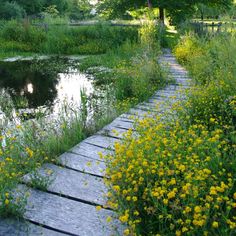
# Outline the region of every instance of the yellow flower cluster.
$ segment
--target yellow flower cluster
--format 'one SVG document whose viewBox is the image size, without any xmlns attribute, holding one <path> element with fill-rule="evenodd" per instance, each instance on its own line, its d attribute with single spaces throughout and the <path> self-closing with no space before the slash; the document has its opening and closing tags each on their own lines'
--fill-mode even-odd
<svg viewBox="0 0 236 236">
<path fill-rule="evenodd" d="M 31 147 L 25 145 L 20 138 L 12 132 L 8 132 L 5 137 L 0 137 L 0 199 L 0 215 L 13 214 L 18 214 L 20 210 L 23 210 L 23 206 L 25 201 L 25 197 L 21 195 L 21 199 L 16 200 L 16 199 L 13 200 L 11 195 L 12 189 L 14 189 L 23 175 L 33 170 L 38 167 L 43 163 L 45 154 L 41 151 L 35 148 Z M 17 126 L 16 129 L 21 129 L 21 127 Z"/>
<path fill-rule="evenodd" d="M 235 161 L 226 157 L 222 151 L 228 149 L 228 144 L 223 138 L 225 133 L 220 129 L 209 130 L 203 124 L 196 124 L 184 127 L 177 121 L 166 124 L 160 122 L 160 117 L 154 119 L 148 118 L 137 123 L 135 136 L 131 130 L 127 132 L 124 142 L 115 144 L 115 154 L 104 157 L 108 164 L 106 174 L 110 177 L 107 182 L 110 189 L 108 196 L 110 206 L 118 210 L 120 214 L 119 220 L 129 226 L 124 235 L 169 235 L 169 232 L 173 232 L 177 235 L 233 235 L 236 231 L 236 190 L 234 186 L 235 172 Z"/>
</svg>

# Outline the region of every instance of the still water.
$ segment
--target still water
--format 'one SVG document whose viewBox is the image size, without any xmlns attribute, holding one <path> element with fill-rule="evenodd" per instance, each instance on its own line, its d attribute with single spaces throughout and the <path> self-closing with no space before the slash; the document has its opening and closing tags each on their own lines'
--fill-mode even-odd
<svg viewBox="0 0 236 236">
<path fill-rule="evenodd" d="M 2 96 L 6 93 L 11 99 L 17 112 L 24 113 L 24 115 L 31 115 L 39 111 L 45 111 L 50 114 L 55 115 L 59 113 L 62 106 L 66 104 L 72 104 L 79 107 L 81 102 L 81 90 L 88 96 L 90 96 L 94 93 L 95 87 L 93 84 L 93 79 L 86 74 L 81 72 L 78 68 L 79 61 L 75 59 L 61 58 L 50 58 L 52 59 L 38 60 L 28 60 L 8 62 L 0 62 L 0 91 L 5 91 L 5 93 L 1 93 L 0 104 L 0 110 L 7 109 L 5 101 Z"/>
</svg>

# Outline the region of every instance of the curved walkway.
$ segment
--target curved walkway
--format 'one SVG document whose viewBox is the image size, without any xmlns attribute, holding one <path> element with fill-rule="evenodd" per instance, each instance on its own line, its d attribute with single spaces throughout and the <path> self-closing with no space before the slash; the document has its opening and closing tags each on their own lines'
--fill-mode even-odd
<svg viewBox="0 0 236 236">
<path fill-rule="evenodd" d="M 184 99 L 179 90 L 187 89 L 190 85 L 190 81 L 185 69 L 180 66 L 170 52 L 166 52 L 160 57 L 159 61 L 163 67 L 168 69 L 176 84 L 167 86 L 163 89 L 156 92 L 148 101 L 141 103 L 126 113 L 117 118 L 110 124 L 106 126 L 96 134 L 86 139 L 76 146 L 59 157 L 58 165 L 52 164 L 46 164 L 39 170 L 43 177 L 53 173 L 52 182 L 45 191 L 40 191 L 33 188 L 29 188 L 23 184 L 19 187 L 19 191 L 28 191 L 30 194 L 24 216 L 25 222 L 17 222 L 10 219 L 4 220 L 0 220 L 0 236 L 23 236 L 27 235 L 34 236 L 40 235 L 49 236 L 61 236 L 65 235 L 84 236 L 100 236 L 117 235 L 122 234 L 122 226 L 117 220 L 109 222 L 110 217 L 116 215 L 112 210 L 103 208 L 99 211 L 96 210 L 96 206 L 102 206 L 106 204 L 105 194 L 107 189 L 103 183 L 105 164 L 99 157 L 98 152 L 106 153 L 112 152 L 114 143 L 121 141 L 122 135 L 129 129 L 134 129 L 134 125 L 133 121 L 130 117 L 131 114 L 140 119 L 146 116 L 152 116 L 162 111 L 170 109 L 172 103 L 179 99 Z M 25 176 L 24 182 L 30 182 L 30 176 Z M 155 105 L 159 103 L 159 110 Z"/>
</svg>

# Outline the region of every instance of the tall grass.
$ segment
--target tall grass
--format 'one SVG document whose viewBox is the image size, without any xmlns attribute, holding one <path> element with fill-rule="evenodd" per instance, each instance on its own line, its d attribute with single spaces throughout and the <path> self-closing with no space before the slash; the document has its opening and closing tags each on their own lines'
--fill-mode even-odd
<svg viewBox="0 0 236 236">
<path fill-rule="evenodd" d="M 99 24 L 88 26 L 84 26 L 74 27 L 66 25 L 57 25 L 53 24 L 51 25 L 43 24 L 35 26 L 28 23 L 23 23 L 15 21 L 8 21 L 0 24 L 0 52 L 1 54 L 9 52 L 9 53 L 17 51 L 19 53 L 23 53 L 28 52 L 32 53 L 55 54 L 99 54 L 107 52 L 111 48 L 118 47 L 128 39 L 133 42 L 137 42 L 138 38 L 138 33 L 136 28 L 132 27 L 113 27 L 106 24 Z"/>
<path fill-rule="evenodd" d="M 134 99 L 136 102 L 145 100 L 152 95 L 154 91 L 160 88 L 169 82 L 167 75 L 161 68 L 157 62 L 157 58 L 161 53 L 160 42 L 162 35 L 160 35 L 158 27 L 154 23 L 150 23 L 140 28 L 139 33 L 139 39 L 138 43 L 133 43 L 130 41 L 126 41 L 123 45 L 118 48 L 115 48 L 103 55 L 86 57 L 81 63 L 80 68 L 85 71 L 90 72 L 89 68 L 95 66 L 97 67 L 98 71 L 92 69 L 92 74 L 95 74 L 96 82 L 111 84 L 111 89 L 113 89 L 116 100 L 121 101 L 130 98 Z M 103 72 L 99 72 L 99 66 L 108 69 Z"/>
</svg>

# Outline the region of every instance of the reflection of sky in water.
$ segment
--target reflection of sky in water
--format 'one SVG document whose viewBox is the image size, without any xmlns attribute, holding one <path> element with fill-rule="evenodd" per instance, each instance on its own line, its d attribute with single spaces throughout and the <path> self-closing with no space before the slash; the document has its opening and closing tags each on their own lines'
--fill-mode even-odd
<svg viewBox="0 0 236 236">
<path fill-rule="evenodd" d="M 93 93 L 94 89 L 90 79 L 88 79 L 84 73 L 83 75 L 80 71 L 74 70 L 67 73 L 59 73 L 58 76 L 58 84 L 56 85 L 57 95 L 56 99 L 54 100 L 53 111 L 54 115 L 59 113 L 62 106 L 66 104 L 67 105 L 79 107 L 81 103 L 81 91 L 87 95 L 88 96 Z M 34 93 L 34 87 L 32 83 L 28 83 L 25 87 L 26 88 L 26 92 L 30 93 Z M 23 95 L 25 91 L 23 91 L 22 95 Z"/>
<path fill-rule="evenodd" d="M 6 62 L 0 62 L 0 92 L 4 90 L 7 97 L 11 97 L 17 112 L 19 114 L 27 119 L 35 118 L 35 114 L 58 117 L 57 116 L 62 113 L 65 108 L 72 108 L 74 112 L 79 112 L 79 108 L 81 104 L 81 91 L 83 91 L 88 97 L 97 91 L 97 88 L 95 88 L 90 75 L 89 77 L 77 68 L 78 61 L 59 59 L 54 59 L 49 61 L 28 61 Z M 1 110 L 1 102 L 0 104 L 0 112 Z"/>
<path fill-rule="evenodd" d="M 81 95 L 80 91 L 85 91 L 86 95 L 90 95 L 94 90 L 91 81 L 86 78 L 86 75 L 79 72 L 75 73 L 67 73 L 69 74 L 61 73 L 59 75 L 59 81 L 56 87 L 57 93 L 57 97 L 55 101 L 54 102 L 54 112 L 58 114 L 60 107 L 65 101 L 70 104 L 71 103 L 78 105 L 80 105 L 81 101 Z"/>
<path fill-rule="evenodd" d="M 32 94 L 34 90 L 33 85 L 34 84 L 31 83 L 27 84 L 27 92 L 31 93 Z"/>
</svg>

